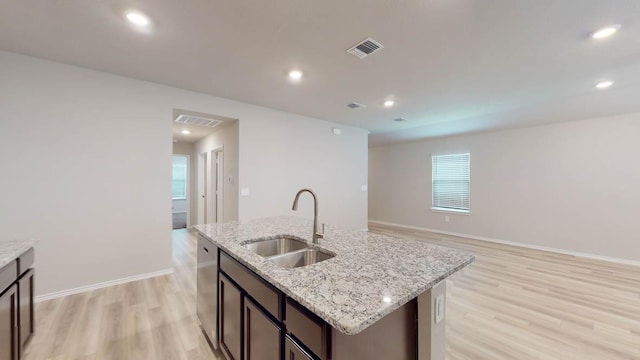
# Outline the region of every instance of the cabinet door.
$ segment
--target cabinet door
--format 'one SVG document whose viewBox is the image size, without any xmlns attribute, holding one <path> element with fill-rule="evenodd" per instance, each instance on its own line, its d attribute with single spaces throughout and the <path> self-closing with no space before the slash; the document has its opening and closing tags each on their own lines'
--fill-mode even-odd
<svg viewBox="0 0 640 360">
<path fill-rule="evenodd" d="M 220 310 L 220 329 L 219 340 L 223 353 L 228 360 L 241 360 L 242 332 L 242 296 L 240 291 L 225 275 L 220 274 L 219 278 Z"/>
<path fill-rule="evenodd" d="M 0 297 L 0 360 L 18 360 L 18 330 L 17 326 L 18 304 L 17 286 L 12 284 Z"/>
<path fill-rule="evenodd" d="M 280 328 L 250 300 L 245 297 L 244 316 L 244 332 L 245 360 L 280 360 Z"/>
<path fill-rule="evenodd" d="M 18 323 L 20 338 L 20 354 L 24 353 L 24 348 L 34 332 L 34 305 L 33 301 L 34 287 L 34 270 L 30 269 L 22 276 L 18 282 L 19 315 L 19 323 Z"/>
<path fill-rule="evenodd" d="M 309 355 L 304 351 L 295 343 L 287 336 L 285 338 L 285 360 L 313 360 L 313 357 Z"/>
</svg>

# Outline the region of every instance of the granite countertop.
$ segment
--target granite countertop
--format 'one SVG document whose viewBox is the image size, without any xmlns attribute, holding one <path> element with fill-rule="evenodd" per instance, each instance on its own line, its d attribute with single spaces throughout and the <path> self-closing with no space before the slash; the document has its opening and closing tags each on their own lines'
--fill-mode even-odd
<svg viewBox="0 0 640 360">
<path fill-rule="evenodd" d="M 401 239 L 328 225 L 325 230 L 325 238 L 320 240 L 318 247 L 337 255 L 332 258 L 312 265 L 289 269 L 278 266 L 241 245 L 247 241 L 284 235 L 289 235 L 305 239 L 310 242 L 313 224 L 311 220 L 286 216 L 243 221 L 193 226 L 198 232 L 270 283 L 323 319 L 332 326 L 348 336 L 358 333 L 472 262 L 475 258 L 470 254 L 459 250 L 432 245 L 424 242 Z"/>
<path fill-rule="evenodd" d="M 17 258 L 36 244 L 36 240 L 13 240 L 9 241 L 0 241 L 0 269 Z"/>
</svg>

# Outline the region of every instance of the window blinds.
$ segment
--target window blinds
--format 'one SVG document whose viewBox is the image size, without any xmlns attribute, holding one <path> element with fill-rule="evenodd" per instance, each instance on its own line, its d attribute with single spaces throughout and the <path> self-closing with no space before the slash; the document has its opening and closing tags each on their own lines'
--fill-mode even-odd
<svg viewBox="0 0 640 360">
<path fill-rule="evenodd" d="M 470 153 L 462 154 L 432 155 L 432 207 L 435 208 L 468 211 L 470 210 Z"/>
</svg>

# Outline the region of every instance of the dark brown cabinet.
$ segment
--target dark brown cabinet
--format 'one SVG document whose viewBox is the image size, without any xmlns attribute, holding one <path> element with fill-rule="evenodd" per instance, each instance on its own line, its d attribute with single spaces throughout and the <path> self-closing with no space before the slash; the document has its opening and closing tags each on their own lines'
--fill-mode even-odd
<svg viewBox="0 0 640 360">
<path fill-rule="evenodd" d="M 17 286 L 14 284 L 5 290 L 0 296 L 0 360 L 15 360 L 19 359 L 19 339 L 17 315 L 18 299 Z"/>
<path fill-rule="evenodd" d="M 3 266 L 0 270 L 0 360 L 18 360 L 22 358 L 26 346 L 32 337 L 35 328 L 34 311 L 34 271 L 32 267 L 34 263 L 34 249 L 30 248 L 14 260 Z"/>
<path fill-rule="evenodd" d="M 20 348 L 20 354 L 22 354 L 26 345 L 29 341 L 34 332 L 34 305 L 33 301 L 34 297 L 34 269 L 29 269 L 21 276 L 17 283 L 18 287 L 18 297 L 19 301 L 18 316 L 19 321 L 18 324 L 20 338 L 19 350 Z"/>
<path fill-rule="evenodd" d="M 219 280 L 220 308 L 220 334 L 219 339 L 221 348 L 225 356 L 230 360 L 241 360 L 242 340 L 242 293 L 225 275 L 220 274 Z"/>
<path fill-rule="evenodd" d="M 280 327 L 273 323 L 267 315 L 263 312 L 249 299 L 245 297 L 244 302 L 244 338 L 245 360 L 280 360 Z"/>
<path fill-rule="evenodd" d="M 285 360 L 313 360 L 313 357 L 308 354 L 303 350 L 290 338 L 287 335 L 285 338 Z"/>
</svg>

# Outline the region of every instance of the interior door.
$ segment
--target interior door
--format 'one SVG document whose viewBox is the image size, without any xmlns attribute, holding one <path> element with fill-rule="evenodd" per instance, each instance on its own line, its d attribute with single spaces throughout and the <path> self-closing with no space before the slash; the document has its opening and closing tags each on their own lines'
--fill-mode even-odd
<svg viewBox="0 0 640 360">
<path fill-rule="evenodd" d="M 215 204 L 216 212 L 216 222 L 223 222 L 224 214 L 223 208 L 224 182 L 224 170 L 223 166 L 224 162 L 223 157 L 223 151 L 216 151 L 216 185 L 215 189 L 216 199 L 215 198 L 216 206 Z"/>
<path fill-rule="evenodd" d="M 197 211 L 197 223 L 202 224 L 206 223 L 207 217 L 207 187 L 208 169 L 207 152 L 200 154 L 198 158 L 197 175 L 198 206 Z"/>
</svg>

